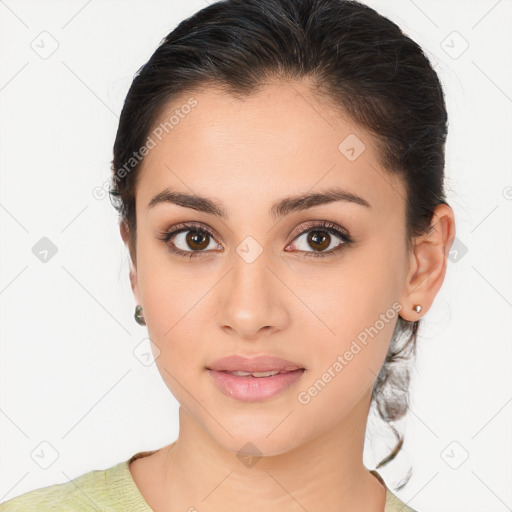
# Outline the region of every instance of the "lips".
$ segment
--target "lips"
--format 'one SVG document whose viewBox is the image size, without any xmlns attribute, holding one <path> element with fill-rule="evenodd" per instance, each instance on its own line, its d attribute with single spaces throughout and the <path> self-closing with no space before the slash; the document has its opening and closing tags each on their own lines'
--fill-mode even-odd
<svg viewBox="0 0 512 512">
<path fill-rule="evenodd" d="M 268 375 L 262 375 L 266 372 L 273 372 L 284 373 L 291 372 L 306 369 L 296 362 L 269 355 L 264 355 L 252 358 L 248 358 L 238 355 L 232 355 L 219 359 L 207 366 L 207 369 L 215 371 L 236 374 L 236 372 L 244 372 L 255 377 L 263 377 Z M 241 374 L 238 376 L 245 376 Z"/>
<path fill-rule="evenodd" d="M 238 372 L 217 371 L 208 369 L 209 377 L 218 389 L 229 398 L 243 402 L 256 402 L 273 398 L 297 386 L 306 370 L 304 369 L 297 369 L 293 371 L 289 371 L 277 372 L 273 371 L 246 375 L 247 372 Z M 263 374 L 272 374 L 269 376 L 263 376 Z M 242 373 L 246 376 L 236 375 Z M 253 375 L 261 375 L 259 378 Z"/>
</svg>

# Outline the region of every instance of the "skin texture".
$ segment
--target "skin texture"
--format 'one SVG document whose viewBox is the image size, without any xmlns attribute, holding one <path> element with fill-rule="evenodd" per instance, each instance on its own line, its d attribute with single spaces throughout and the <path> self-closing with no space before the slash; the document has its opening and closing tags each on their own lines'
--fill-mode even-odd
<svg viewBox="0 0 512 512">
<path fill-rule="evenodd" d="M 216 90 L 198 91 L 170 104 L 160 119 L 165 119 L 192 95 L 199 104 L 151 150 L 142 163 L 136 187 L 137 241 L 132 255 L 131 282 L 136 303 L 142 305 L 158 368 L 166 385 L 180 403 L 180 433 L 176 442 L 132 463 L 129 470 L 147 502 L 157 511 L 197 509 L 203 511 L 257 511 L 384 510 L 385 489 L 363 465 L 364 438 L 372 388 L 389 346 L 397 318 L 396 314 L 308 404 L 300 404 L 296 395 L 314 384 L 366 327 L 372 326 L 395 302 L 401 305 L 400 317 L 415 321 L 428 311 L 445 277 L 447 256 L 455 235 L 454 213 L 446 204 L 437 207 L 429 235 L 417 238 L 414 250 L 408 253 L 405 236 L 405 190 L 402 182 L 380 167 L 372 135 L 342 116 L 301 82 L 274 82 L 243 101 Z M 299 363 L 307 369 L 300 382 L 274 397 L 260 402 L 244 403 L 222 394 L 213 384 L 205 366 L 230 353 L 251 356 L 271 354 Z M 366 198 L 371 208 L 348 202 L 333 202 L 275 219 L 269 215 L 270 205 L 283 197 L 321 191 L 334 185 Z M 181 222 L 193 222 L 210 228 L 216 235 L 202 255 L 191 259 L 171 254 L 157 235 Z M 355 242 L 324 258 L 305 257 L 319 249 L 307 242 L 308 233 L 290 237 L 310 221 L 330 221 L 347 230 Z M 148 201 L 166 188 L 215 198 L 227 210 L 229 220 L 173 204 L 160 204 L 148 210 Z M 365 143 L 365 150 L 352 162 L 337 148 L 350 133 Z M 235 250 L 248 235 L 257 241 L 263 252 L 249 265 Z M 250 468 L 237 457 L 237 452 L 250 441 L 262 456 Z M 342 244 L 342 239 L 324 232 L 332 240 L 325 252 Z M 182 234 L 177 246 L 183 251 L 194 251 Z M 121 236 L 128 245 L 130 236 L 122 223 Z M 414 303 L 424 306 L 420 314 L 412 310 Z"/>
</svg>

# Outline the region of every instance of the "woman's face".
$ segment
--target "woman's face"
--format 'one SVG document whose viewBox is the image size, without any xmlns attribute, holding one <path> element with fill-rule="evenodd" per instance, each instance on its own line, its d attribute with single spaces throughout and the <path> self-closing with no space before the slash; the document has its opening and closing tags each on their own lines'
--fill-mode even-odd
<svg viewBox="0 0 512 512">
<path fill-rule="evenodd" d="M 355 418 L 356 404 L 368 404 L 372 387 L 387 352 L 399 312 L 409 260 L 405 240 L 405 191 L 402 183 L 381 169 L 371 136 L 312 95 L 302 82 L 269 84 L 256 95 L 241 101 L 219 91 L 197 92 L 169 105 L 158 122 L 165 123 L 174 114 L 172 128 L 160 126 L 151 135 L 153 141 L 140 169 L 136 189 L 136 214 L 137 218 L 136 269 L 132 283 L 137 302 L 142 305 L 158 368 L 167 386 L 193 420 L 225 448 L 235 451 L 250 442 L 266 455 L 282 453 L 336 429 L 352 429 L 366 417 L 367 409 Z M 244 401 L 221 391 L 208 368 L 216 359 L 235 354 L 250 357 L 264 355 L 276 356 L 296 363 L 305 370 L 295 382 L 274 395 Z M 359 202 L 332 197 L 332 201 L 295 201 L 302 196 L 325 193 L 335 188 L 362 198 Z M 195 196 L 194 208 L 165 201 L 149 202 L 164 191 Z M 182 222 L 194 225 L 164 242 L 162 233 L 182 228 Z M 340 230 L 341 235 L 325 230 L 322 221 Z M 185 255 L 170 252 L 172 246 Z M 193 232 L 199 228 L 213 234 Z M 213 205 L 196 199 L 207 198 Z"/>
</svg>

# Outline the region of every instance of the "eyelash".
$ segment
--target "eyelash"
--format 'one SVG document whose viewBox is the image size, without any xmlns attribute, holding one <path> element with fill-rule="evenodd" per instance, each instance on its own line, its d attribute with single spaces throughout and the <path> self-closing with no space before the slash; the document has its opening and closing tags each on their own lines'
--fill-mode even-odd
<svg viewBox="0 0 512 512">
<path fill-rule="evenodd" d="M 314 230 L 316 231 L 327 232 L 340 238 L 343 242 L 338 248 L 325 252 L 311 251 L 298 251 L 304 253 L 304 258 L 311 258 L 326 257 L 332 255 L 340 250 L 353 243 L 353 239 L 335 224 L 328 221 L 319 222 L 308 224 L 305 229 L 296 234 L 293 239 L 294 240 L 304 234 Z M 191 231 L 203 234 L 206 234 L 215 239 L 213 232 L 208 227 L 187 223 L 177 224 L 172 231 L 164 231 L 160 232 L 157 238 L 166 244 L 169 252 L 184 257 L 190 258 L 199 256 L 208 251 L 183 251 L 168 243 L 173 236 L 182 232 Z"/>
</svg>

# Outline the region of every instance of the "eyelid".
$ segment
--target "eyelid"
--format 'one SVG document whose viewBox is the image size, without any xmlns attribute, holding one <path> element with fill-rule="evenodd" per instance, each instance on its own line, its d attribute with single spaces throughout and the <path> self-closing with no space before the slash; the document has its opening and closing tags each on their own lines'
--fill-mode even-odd
<svg viewBox="0 0 512 512">
<path fill-rule="evenodd" d="M 206 225 L 200 222 L 193 221 L 187 222 L 189 221 L 171 225 L 168 229 L 164 230 L 169 233 L 171 230 L 175 233 L 181 230 L 188 230 L 193 227 L 200 231 L 204 231 L 212 235 L 212 236 L 216 236 L 213 231 L 213 229 Z"/>
<path fill-rule="evenodd" d="M 315 228 L 327 230 L 335 230 L 340 232 L 340 234 L 344 235 L 346 239 L 351 239 L 349 232 L 347 230 L 335 223 L 330 221 L 307 221 L 293 231 L 290 235 L 292 242 L 298 236 L 303 234 Z"/>
</svg>

